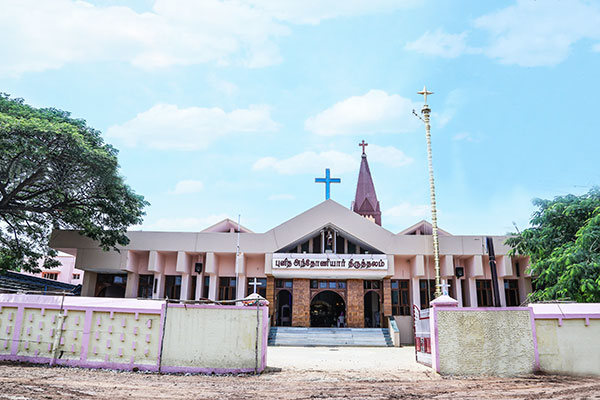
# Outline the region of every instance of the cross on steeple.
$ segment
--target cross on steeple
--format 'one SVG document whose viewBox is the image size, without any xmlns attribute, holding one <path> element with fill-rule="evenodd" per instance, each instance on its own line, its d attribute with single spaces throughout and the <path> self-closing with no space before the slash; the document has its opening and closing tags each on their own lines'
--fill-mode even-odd
<svg viewBox="0 0 600 400">
<path fill-rule="evenodd" d="M 253 286 L 253 293 L 257 293 L 256 288 L 258 286 L 262 286 L 261 282 L 254 278 L 254 280 L 247 283 L 252 286 Z"/>
<path fill-rule="evenodd" d="M 326 174 L 325 178 L 315 178 L 315 183 L 325 183 L 326 187 L 326 200 L 330 199 L 330 184 L 333 183 L 341 183 L 341 179 L 339 178 L 331 178 L 330 175 L 330 169 L 326 167 Z"/>
<path fill-rule="evenodd" d="M 362 148 L 362 154 L 365 154 L 365 147 L 368 146 L 368 142 L 367 144 L 364 140 L 364 138 L 360 144 L 359 142 L 359 146 L 363 147 Z"/>
</svg>

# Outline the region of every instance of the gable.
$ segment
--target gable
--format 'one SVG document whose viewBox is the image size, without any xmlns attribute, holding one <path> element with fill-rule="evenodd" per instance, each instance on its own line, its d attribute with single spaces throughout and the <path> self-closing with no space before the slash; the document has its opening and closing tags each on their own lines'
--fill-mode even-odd
<svg viewBox="0 0 600 400">
<path fill-rule="evenodd" d="M 365 246 L 385 253 L 391 243 L 394 234 L 336 202 L 332 200 L 327 200 L 266 232 L 273 235 L 278 249 L 284 249 L 310 237 L 326 227 L 335 227 L 343 236 L 361 243 Z"/>
</svg>

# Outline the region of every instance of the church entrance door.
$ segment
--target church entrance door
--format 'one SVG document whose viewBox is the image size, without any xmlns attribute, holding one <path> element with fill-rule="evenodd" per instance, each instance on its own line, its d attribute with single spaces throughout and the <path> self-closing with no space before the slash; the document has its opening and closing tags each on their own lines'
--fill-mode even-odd
<svg viewBox="0 0 600 400">
<path fill-rule="evenodd" d="M 375 291 L 368 291 L 364 296 L 365 327 L 370 328 L 377 328 L 381 327 L 380 300 L 379 294 Z"/>
<path fill-rule="evenodd" d="M 336 327 L 338 318 L 342 313 L 346 314 L 345 303 L 342 297 L 337 292 L 326 290 L 328 291 L 322 291 L 315 295 L 311 301 L 310 314 L 310 327 Z"/>
<path fill-rule="evenodd" d="M 276 326 L 291 326 L 292 318 L 292 294 L 287 290 L 280 290 L 277 295 L 276 304 Z"/>
</svg>

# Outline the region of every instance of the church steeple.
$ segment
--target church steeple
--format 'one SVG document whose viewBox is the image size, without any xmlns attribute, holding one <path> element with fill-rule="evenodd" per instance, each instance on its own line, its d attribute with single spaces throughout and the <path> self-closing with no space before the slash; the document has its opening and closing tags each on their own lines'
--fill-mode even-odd
<svg viewBox="0 0 600 400">
<path fill-rule="evenodd" d="M 363 140 L 359 145 L 363 148 L 355 198 L 351 207 L 354 212 L 375 222 L 376 224 L 381 226 L 381 214 L 380 205 L 377 198 L 365 151 L 365 147 L 369 144 Z"/>
</svg>

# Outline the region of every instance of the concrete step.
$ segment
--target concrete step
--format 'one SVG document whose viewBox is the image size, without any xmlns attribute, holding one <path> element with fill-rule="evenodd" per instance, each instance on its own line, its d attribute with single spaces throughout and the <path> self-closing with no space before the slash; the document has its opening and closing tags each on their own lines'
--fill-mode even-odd
<svg viewBox="0 0 600 400">
<path fill-rule="evenodd" d="M 344 346 L 361 346 L 380 347 L 393 346 L 388 328 L 320 328 L 272 327 L 269 332 L 268 344 L 272 346 L 325 346 L 329 347 Z"/>
</svg>

